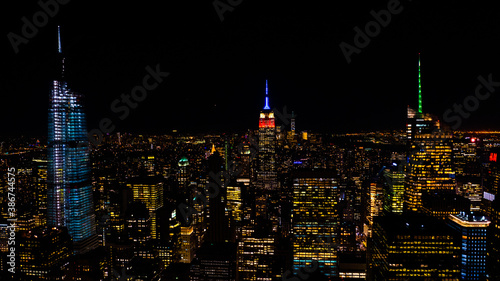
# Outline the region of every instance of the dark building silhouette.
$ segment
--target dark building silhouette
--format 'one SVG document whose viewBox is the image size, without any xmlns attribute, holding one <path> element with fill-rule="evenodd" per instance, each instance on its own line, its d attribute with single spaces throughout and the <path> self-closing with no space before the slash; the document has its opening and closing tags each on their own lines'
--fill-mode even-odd
<svg viewBox="0 0 500 281">
<path fill-rule="evenodd" d="M 236 244 L 228 242 L 224 242 L 222 243 L 206 243 L 198 250 L 195 258 L 191 264 L 190 275 L 190 281 L 208 281 L 212 280 L 227 281 L 236 281 Z"/>
<path fill-rule="evenodd" d="M 224 161 L 216 150 L 213 154 L 208 157 L 208 172 L 209 176 L 208 185 L 209 190 L 207 193 L 207 198 L 209 202 L 208 207 L 208 214 L 209 216 L 206 236 L 206 241 L 212 243 L 216 243 L 229 241 L 231 239 L 230 235 L 228 219 L 226 212 L 227 199 L 226 194 L 226 184 L 229 184 L 229 179 L 224 178 L 221 173 L 224 169 Z"/>
</svg>

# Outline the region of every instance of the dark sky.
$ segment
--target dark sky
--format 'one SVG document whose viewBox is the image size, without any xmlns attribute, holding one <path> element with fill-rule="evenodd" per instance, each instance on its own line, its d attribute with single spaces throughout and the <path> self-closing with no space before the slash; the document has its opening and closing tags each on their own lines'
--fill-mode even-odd
<svg viewBox="0 0 500 281">
<path fill-rule="evenodd" d="M 480 75 L 500 81 L 500 14 L 495 1 L 468 2 L 467 7 L 456 1 L 400 1 L 401 13 L 392 16 L 389 24 L 381 30 L 359 54 L 353 54 L 349 65 L 338 45 L 343 41 L 354 46 L 355 27 L 363 28 L 373 18 L 369 11 L 387 9 L 388 1 L 267 1 L 245 0 L 231 11 L 224 13 L 224 22 L 220 21 L 212 1 L 134 1 L 132 5 L 122 1 L 86 1 L 70 0 L 25 44 L 19 45 L 19 52 L 15 54 L 7 36 L 10 31 L 20 35 L 23 15 L 30 20 L 40 8 L 36 1 L 19 1 L 4 12 L 4 70 L 0 108 L 0 135 L 46 135 L 48 101 L 51 83 L 57 73 L 57 24 L 62 26 L 63 46 L 70 87 L 86 96 L 89 129 L 96 128 L 101 118 L 110 117 L 119 131 L 144 132 L 170 132 L 173 128 L 185 132 L 224 130 L 240 130 L 257 127 L 258 114 L 263 106 L 265 82 L 268 78 L 271 107 L 297 112 L 297 129 L 333 132 L 404 128 L 406 105 L 417 106 L 417 53 L 422 52 L 422 90 L 424 97 L 424 111 L 440 116 L 455 103 L 474 93 Z M 171 74 L 121 122 L 109 107 L 123 93 L 129 94 L 133 87 L 142 83 L 146 65 L 156 66 Z M 499 128 L 498 89 L 465 120 L 461 128 Z"/>
</svg>

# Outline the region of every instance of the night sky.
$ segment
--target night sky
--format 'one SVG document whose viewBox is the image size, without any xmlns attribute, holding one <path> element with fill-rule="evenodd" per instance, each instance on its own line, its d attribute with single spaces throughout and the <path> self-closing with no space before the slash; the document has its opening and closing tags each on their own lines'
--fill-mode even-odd
<svg viewBox="0 0 500 281">
<path fill-rule="evenodd" d="M 52 81 L 57 75 L 57 26 L 61 25 L 63 50 L 65 54 L 68 80 L 72 89 L 85 95 L 89 130 L 98 127 L 99 120 L 106 117 L 112 119 L 117 131 L 144 133 L 168 133 L 175 129 L 184 132 L 236 131 L 257 128 L 259 112 L 264 104 L 265 82 L 268 78 L 271 107 L 282 111 L 284 106 L 297 114 L 296 129 L 326 132 L 345 132 L 404 128 L 407 105 L 417 107 L 417 59 L 421 51 L 423 110 L 440 116 L 454 104 L 473 94 L 478 82 L 477 77 L 492 75 L 494 81 L 500 81 L 500 11 L 494 5 L 496 1 L 472 2 L 467 6 L 455 1 L 400 1 L 401 12 L 392 16 L 390 22 L 348 63 L 339 46 L 342 41 L 354 46 L 355 26 L 364 30 L 367 23 L 373 20 L 370 10 L 387 10 L 389 1 L 264 1 L 244 0 L 231 11 L 226 11 L 222 23 L 211 1 L 133 1 L 134 5 L 119 1 L 72 1 L 60 6 L 59 12 L 26 43 L 19 46 L 19 52 L 15 54 L 7 35 L 10 31 L 22 36 L 22 17 L 26 16 L 31 22 L 34 14 L 41 9 L 36 1 L 18 1 L 4 13 L 3 65 L 2 99 L 0 106 L 0 135 L 45 135 L 47 130 L 48 101 Z M 110 107 L 113 101 L 142 83 L 148 65 L 154 68 L 157 64 L 170 75 L 121 121 Z M 500 129 L 499 89 L 481 103 L 459 129 Z"/>
</svg>

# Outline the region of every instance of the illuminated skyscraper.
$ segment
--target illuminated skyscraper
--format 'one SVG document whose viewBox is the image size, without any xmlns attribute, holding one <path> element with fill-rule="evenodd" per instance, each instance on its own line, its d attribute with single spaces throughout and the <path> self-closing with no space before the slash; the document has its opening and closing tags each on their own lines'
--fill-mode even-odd
<svg viewBox="0 0 500 281">
<path fill-rule="evenodd" d="M 497 160 L 498 150 L 493 150 L 495 151 L 490 153 L 489 160 L 486 177 L 484 179 L 484 189 L 481 209 L 486 215 L 492 219 L 492 223 L 494 217 L 493 213 L 495 212 L 492 205 L 499 196 L 500 186 L 500 162 Z"/>
<path fill-rule="evenodd" d="M 487 227 L 489 226 L 490 222 L 484 215 L 471 212 L 462 212 L 457 215 L 450 215 L 449 225 L 457 232 L 457 236 L 461 237 L 461 280 L 485 280 L 486 274 L 487 242 Z"/>
<path fill-rule="evenodd" d="M 500 270 L 498 270 L 498 266 L 500 263 L 500 200 L 496 199 L 499 198 L 500 176 L 500 164 L 497 160 L 498 150 L 492 150 L 489 156 L 489 165 L 485 182 L 481 210 L 483 212 L 490 218 L 491 222 L 488 231 L 488 237 L 487 241 L 488 245 L 487 252 L 488 253 L 487 260 L 487 270 L 491 281 L 492 280 L 500 280 Z"/>
<path fill-rule="evenodd" d="M 463 182 L 468 181 L 465 179 L 475 179 L 480 177 L 481 167 L 480 161 L 478 161 L 480 155 L 477 153 L 481 151 L 482 145 L 478 144 L 482 141 L 479 138 L 460 135 L 455 138 L 454 147 L 454 167 L 457 175 L 461 175 L 464 179 Z"/>
<path fill-rule="evenodd" d="M 184 227 L 181 227 L 180 237 L 181 241 L 180 246 L 180 262 L 183 263 L 189 263 L 193 260 L 196 248 L 196 240 L 195 233 L 193 229 L 193 226 L 188 226 Z"/>
<path fill-rule="evenodd" d="M 152 239 L 157 239 L 157 215 L 158 211 L 163 205 L 163 183 L 159 177 L 150 176 L 148 177 L 140 177 L 131 179 L 131 182 L 126 185 L 132 190 L 133 194 L 133 199 L 137 201 L 144 202 L 149 211 L 150 216 L 151 234 Z"/>
<path fill-rule="evenodd" d="M 71 91 L 64 79 L 64 58 L 62 54 L 60 36 L 59 31 L 59 54 L 61 58 L 61 76 L 53 82 L 53 89 L 50 97 L 48 143 L 48 173 L 47 177 L 48 189 L 48 218 L 47 222 L 49 227 L 66 227 L 73 241 L 75 253 L 83 253 L 97 246 L 97 240 L 95 222 L 94 208 L 90 178 L 89 151 L 89 145 L 87 137 L 86 118 L 82 101 L 82 95 Z"/>
<path fill-rule="evenodd" d="M 47 206 L 47 159 L 33 159 L 33 180 L 34 182 L 36 203 L 35 204 L 38 211 L 35 215 L 35 226 L 46 226 Z"/>
<path fill-rule="evenodd" d="M 276 163 L 276 145 L 277 147 L 276 137 L 275 116 L 269 105 L 268 86 L 266 79 L 266 89 L 265 104 L 263 109 L 260 113 L 258 135 L 257 174 L 257 181 L 255 187 L 255 211 L 256 215 L 259 219 L 268 220 L 272 223 L 272 229 L 273 233 L 277 232 L 279 221 L 279 200 Z"/>
<path fill-rule="evenodd" d="M 422 193 L 427 192 L 453 193 L 455 190 L 455 174 L 452 168 L 452 133 L 438 132 L 440 133 L 425 133 L 417 134 L 412 142 L 412 148 L 413 152 L 410 156 L 409 163 L 408 183 L 405 196 L 406 209 L 410 211 L 422 212 Z"/>
<path fill-rule="evenodd" d="M 420 71 L 420 58 L 419 61 L 419 111 L 416 113 L 408 107 L 408 119 L 407 131 L 409 151 L 408 160 L 409 161 L 407 179 L 407 186 L 405 192 L 405 209 L 414 212 L 422 212 L 422 194 L 426 192 L 431 193 L 453 193 L 455 189 L 455 175 L 452 164 L 452 132 L 446 132 L 440 128 L 439 120 L 431 115 L 422 113 L 422 101 Z"/>
<path fill-rule="evenodd" d="M 498 270 L 498 266 L 500 263 L 500 203 L 498 200 L 494 200 L 490 208 L 490 215 L 491 223 L 487 232 L 488 237 L 487 242 L 487 272 L 491 280 L 500 280 L 500 271 Z"/>
<path fill-rule="evenodd" d="M 250 225 L 243 226 L 241 239 L 238 243 L 237 253 L 238 265 L 238 280 L 273 280 L 277 273 L 276 267 L 272 265 L 276 265 L 275 244 L 275 239 L 269 236 L 270 227 L 265 225 L 259 224 L 258 226 Z M 258 229 L 255 232 L 254 228 Z"/>
<path fill-rule="evenodd" d="M 250 180 L 252 174 L 251 163 L 252 154 L 258 151 L 252 147 L 251 141 L 245 136 L 240 149 L 240 168 L 242 172 L 237 177 L 237 185 L 232 186 L 228 186 L 227 192 L 228 202 L 228 208 L 231 212 L 238 228 L 237 261 L 238 268 L 237 273 L 237 280 L 277 280 L 280 276 L 280 271 L 276 261 L 276 233 L 273 232 L 273 227 L 276 223 L 269 220 L 268 215 L 269 194 L 275 191 L 270 190 L 256 189 Z"/>
<path fill-rule="evenodd" d="M 227 190 L 227 211 L 232 213 L 230 215 L 231 219 L 231 223 L 235 223 L 241 221 L 242 219 L 242 207 L 241 188 L 239 185 L 231 184 L 233 185 L 228 185 Z"/>
<path fill-rule="evenodd" d="M 334 277 L 338 276 L 338 270 L 337 247 L 336 248 L 339 218 L 337 208 L 338 187 L 334 171 L 299 171 L 293 176 L 294 180 L 293 187 L 292 225 L 293 271 L 296 272 L 303 267 L 313 267 L 316 262 L 322 273 L 328 277 Z"/>
<path fill-rule="evenodd" d="M 455 232 L 441 220 L 431 217 L 388 214 L 387 216 L 379 216 L 374 219 L 373 235 L 369 248 L 370 252 L 369 256 L 370 276 L 367 280 L 383 281 L 390 280 L 443 280 L 458 281 L 460 273 L 460 249 Z"/>
<path fill-rule="evenodd" d="M 435 123 L 431 116 L 423 113 L 422 101 L 421 82 L 420 59 L 420 55 L 419 53 L 418 66 L 418 111 L 414 110 L 408 106 L 407 111 L 407 139 L 411 145 L 411 141 L 415 138 L 415 135 L 420 133 L 427 132 L 431 132 L 434 127 L 435 127 Z"/>
<path fill-rule="evenodd" d="M 184 156 L 178 162 L 178 167 L 177 178 L 179 185 L 179 187 L 184 188 L 188 185 L 189 177 L 189 171 L 190 167 L 189 166 L 189 162 L 188 158 Z"/>
<path fill-rule="evenodd" d="M 378 216 L 382 214 L 383 206 L 383 187 L 382 183 L 377 180 L 377 182 L 371 182 L 368 191 L 367 197 L 369 204 L 367 204 L 366 219 L 366 224 L 364 227 L 364 232 L 367 237 L 371 237 L 372 233 L 373 219 Z"/>
<path fill-rule="evenodd" d="M 266 81 L 266 88 L 265 105 L 263 109 L 260 113 L 259 122 L 258 160 L 257 183 L 258 188 L 268 190 L 273 190 L 277 188 L 276 156 L 276 133 L 274 113 L 269 106 L 269 101 L 267 79 Z"/>
<path fill-rule="evenodd" d="M 385 212 L 392 213 L 403 213 L 404 191 L 405 176 L 403 171 L 397 169 L 395 165 L 393 167 L 385 169 L 384 176 L 386 180 L 386 184 L 384 187 L 384 199 L 383 207 Z"/>
</svg>

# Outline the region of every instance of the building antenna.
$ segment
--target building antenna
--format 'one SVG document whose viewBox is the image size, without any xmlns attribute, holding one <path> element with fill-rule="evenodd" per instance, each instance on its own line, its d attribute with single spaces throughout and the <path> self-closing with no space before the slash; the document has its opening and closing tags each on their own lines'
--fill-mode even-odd
<svg viewBox="0 0 500 281">
<path fill-rule="evenodd" d="M 60 30 L 60 26 L 58 26 L 58 52 L 61 53 L 62 53 L 61 40 Z"/>
<path fill-rule="evenodd" d="M 418 67 L 418 111 L 421 115 L 422 113 L 422 101 L 421 84 L 421 78 L 420 61 L 420 54 L 419 52 Z"/>
<path fill-rule="evenodd" d="M 269 104 L 268 88 L 268 80 L 266 80 L 266 89 L 265 93 L 266 91 L 265 104 L 264 109 L 267 110 L 269 110 L 270 109 Z"/>
</svg>

